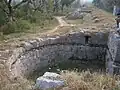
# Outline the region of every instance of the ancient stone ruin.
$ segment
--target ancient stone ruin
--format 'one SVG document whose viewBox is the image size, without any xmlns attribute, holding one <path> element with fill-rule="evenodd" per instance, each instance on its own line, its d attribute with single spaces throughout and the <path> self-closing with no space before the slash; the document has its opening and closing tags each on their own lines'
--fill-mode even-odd
<svg viewBox="0 0 120 90">
<path fill-rule="evenodd" d="M 108 47 L 107 53 L 106 57 L 107 55 L 106 60 L 106 69 L 108 73 L 112 75 L 115 74 L 120 74 L 120 35 L 119 34 L 115 32 L 111 32 L 109 36 Z"/>
<path fill-rule="evenodd" d="M 85 15 L 86 17 L 87 14 L 91 14 L 92 10 L 85 9 L 81 8 L 82 9 L 78 9 L 73 12 L 69 13 L 66 17 L 68 19 L 72 20 L 79 19 L 83 19 Z"/>
<path fill-rule="evenodd" d="M 95 67 L 93 66 L 97 66 L 96 69 L 100 69 L 102 68 L 106 69 L 107 72 L 111 74 L 115 74 L 120 73 L 119 69 L 119 65 L 120 51 L 119 46 L 120 37 L 117 33 L 113 32 L 110 33 L 110 36 L 108 32 L 106 32 L 98 31 L 100 32 L 81 31 L 75 31 L 77 32 L 73 32 L 62 35 L 49 37 L 45 38 L 40 38 L 24 42 L 16 49 L 15 49 L 13 54 L 8 61 L 9 69 L 14 76 L 21 76 L 28 77 L 31 75 L 38 74 L 35 72 L 41 72 L 40 76 L 41 75 L 47 71 L 50 71 L 54 66 L 56 69 L 63 69 L 59 67 L 58 66 L 60 65 L 64 67 L 63 70 L 72 67 L 72 64 L 74 64 L 75 68 L 82 69 L 84 69 L 82 65 L 86 66 L 86 69 L 89 69 Z"/>
<path fill-rule="evenodd" d="M 48 70 L 50 70 L 48 69 L 54 67 L 58 68 L 56 66 L 62 63 L 64 67 L 71 67 L 73 63 L 74 63 L 76 67 L 76 63 L 79 64 L 76 68 L 79 68 L 83 64 L 85 64 L 86 68 L 88 68 L 96 65 L 98 70 L 99 69 L 102 67 L 104 67 L 107 49 L 108 33 L 100 32 L 91 32 L 87 31 L 83 32 L 84 31 L 80 31 L 78 32 L 74 32 L 58 36 L 51 37 L 45 38 L 40 38 L 22 43 L 20 47 L 15 50 L 14 51 L 14 52 L 8 63 L 9 64 L 9 68 L 10 70 L 14 76 L 24 76 L 29 77 L 27 76 L 32 75 L 36 72 L 43 72 L 42 74 Z"/>
</svg>

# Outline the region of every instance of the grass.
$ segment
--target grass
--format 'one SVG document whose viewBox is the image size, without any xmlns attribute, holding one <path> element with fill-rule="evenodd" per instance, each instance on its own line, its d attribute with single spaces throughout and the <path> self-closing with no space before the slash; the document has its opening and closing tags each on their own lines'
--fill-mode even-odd
<svg viewBox="0 0 120 90">
<path fill-rule="evenodd" d="M 120 80 L 119 76 L 111 76 L 103 74 L 97 73 L 90 73 L 90 71 L 85 71 L 84 73 L 84 71 L 80 73 L 72 71 L 68 71 L 64 73 L 62 73 L 62 75 L 63 77 L 66 82 L 66 88 L 68 89 L 62 89 L 65 90 L 120 90 L 120 85 L 119 87 L 120 82 L 118 85 L 119 80 Z"/>
<path fill-rule="evenodd" d="M 77 71 L 64 71 L 66 72 L 61 72 L 61 75 L 63 79 L 65 82 L 65 87 L 58 89 L 59 88 L 55 89 L 51 89 L 54 90 L 120 90 L 120 81 L 119 83 L 120 77 L 118 76 L 114 76 L 106 75 L 101 73 L 97 73 L 97 72 L 92 73 L 89 71 L 75 72 Z M 5 68 L 3 70 L 3 67 L 1 71 L 0 69 L 0 90 L 33 90 L 32 87 L 33 84 L 34 86 L 34 83 L 25 79 L 17 78 L 12 79 L 10 78 L 8 73 Z"/>
<path fill-rule="evenodd" d="M 74 25 L 78 24 L 76 25 L 80 24 L 83 24 L 84 22 L 84 20 L 83 19 L 79 19 L 71 20 L 65 18 L 64 20 L 69 24 L 76 24 Z"/>
<path fill-rule="evenodd" d="M 53 18 L 52 20 L 44 20 L 46 21 L 42 22 L 42 26 L 41 23 L 30 23 L 27 21 L 23 20 L 16 22 L 20 24 L 16 25 L 16 23 L 14 23 L 11 25 L 12 24 L 3 27 L 2 29 L 5 31 L 5 34 L 3 33 L 0 34 L 0 40 L 8 40 L 14 38 L 19 38 L 23 36 L 29 35 L 30 34 L 34 34 L 43 33 L 53 29 L 54 28 L 58 25 L 58 21 L 57 20 Z M 10 31 L 7 31 L 8 30 Z"/>
<path fill-rule="evenodd" d="M 0 90 L 30 90 L 31 86 L 31 85 L 33 82 L 27 80 L 22 78 L 14 78 L 14 79 L 9 76 L 9 72 L 7 70 L 4 66 L 3 67 L 1 63 L 0 65 Z M 2 66 L 2 67 L 1 68 L 1 66 Z"/>
</svg>

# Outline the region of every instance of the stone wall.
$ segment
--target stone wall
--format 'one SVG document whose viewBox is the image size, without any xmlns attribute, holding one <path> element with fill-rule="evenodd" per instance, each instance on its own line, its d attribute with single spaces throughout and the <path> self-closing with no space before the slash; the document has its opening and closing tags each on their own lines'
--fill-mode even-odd
<svg viewBox="0 0 120 90">
<path fill-rule="evenodd" d="M 107 72 L 110 74 L 120 74 L 120 35 L 118 33 L 112 32 L 111 33 L 109 36 L 108 47 L 108 48 L 106 60 L 106 64 Z"/>
<path fill-rule="evenodd" d="M 20 47 L 14 50 L 14 52 L 8 63 L 10 67 L 9 66 L 10 71 L 15 75 L 13 76 L 18 76 L 22 75 L 23 76 L 27 76 L 37 70 L 41 71 L 44 69 L 42 68 L 48 67 L 57 63 L 61 62 L 65 62 L 65 61 L 69 62 L 69 60 L 74 59 L 83 60 L 87 60 L 92 62 L 92 60 L 97 60 L 98 62 L 102 62 L 104 63 L 106 53 L 107 43 L 108 34 L 101 32 L 97 32 L 93 33 L 89 32 L 84 32 L 80 31 L 82 32 L 73 32 L 68 34 L 52 37 L 44 38 L 40 38 L 29 41 L 22 43 Z"/>
</svg>

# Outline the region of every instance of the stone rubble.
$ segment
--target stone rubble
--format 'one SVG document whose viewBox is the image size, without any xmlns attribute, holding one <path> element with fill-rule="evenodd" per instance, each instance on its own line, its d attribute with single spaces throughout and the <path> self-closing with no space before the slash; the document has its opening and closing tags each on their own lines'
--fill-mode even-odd
<svg viewBox="0 0 120 90">
<path fill-rule="evenodd" d="M 77 10 L 73 12 L 68 14 L 66 17 L 68 19 L 83 19 L 84 15 L 85 14 L 80 11 L 82 10 Z"/>
</svg>

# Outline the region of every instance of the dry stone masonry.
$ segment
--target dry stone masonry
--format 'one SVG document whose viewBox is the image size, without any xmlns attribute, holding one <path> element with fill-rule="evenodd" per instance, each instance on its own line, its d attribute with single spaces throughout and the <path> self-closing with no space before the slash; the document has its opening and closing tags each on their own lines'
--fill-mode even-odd
<svg viewBox="0 0 120 90">
<path fill-rule="evenodd" d="M 10 67 L 9 68 L 12 74 L 14 74 L 14 76 L 28 76 L 36 71 L 43 72 L 44 70 L 44 68 L 50 67 L 55 65 L 58 63 L 63 63 L 73 61 L 75 60 L 80 61 L 76 63 L 80 63 L 82 60 L 82 62 L 87 63 L 88 61 L 92 63 L 92 62 L 105 63 L 105 59 L 107 47 L 107 43 L 108 33 L 107 34 L 103 32 L 86 32 L 81 31 L 77 32 L 74 32 L 63 35 L 52 37 L 44 38 L 40 38 L 29 41 L 22 43 L 20 47 L 14 51 L 14 52 L 8 63 Z M 86 65 L 87 67 L 87 64 Z"/>
<path fill-rule="evenodd" d="M 111 74 L 120 74 L 120 35 L 119 34 L 115 32 L 111 32 L 109 36 L 108 47 L 106 61 L 106 68 L 108 73 Z"/>
</svg>

